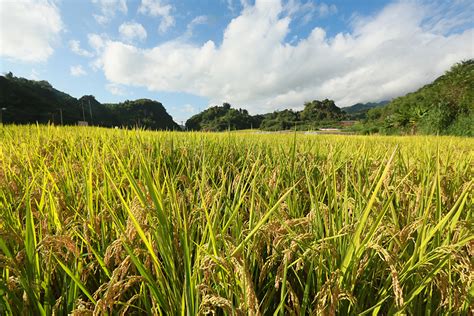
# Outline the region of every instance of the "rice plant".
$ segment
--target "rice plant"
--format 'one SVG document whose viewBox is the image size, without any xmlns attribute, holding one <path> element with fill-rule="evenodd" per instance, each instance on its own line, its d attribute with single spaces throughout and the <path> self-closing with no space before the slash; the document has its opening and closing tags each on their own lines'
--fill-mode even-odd
<svg viewBox="0 0 474 316">
<path fill-rule="evenodd" d="M 221 315 L 311 315 L 472 314 L 474 296 L 473 139 L 447 137 L 394 137 L 285 134 L 148 132 L 140 130 L 113 130 L 97 128 L 34 126 L 3 126 L 0 133 L 0 315 L 120 315 L 129 314 L 180 315 L 214 314 Z"/>
</svg>

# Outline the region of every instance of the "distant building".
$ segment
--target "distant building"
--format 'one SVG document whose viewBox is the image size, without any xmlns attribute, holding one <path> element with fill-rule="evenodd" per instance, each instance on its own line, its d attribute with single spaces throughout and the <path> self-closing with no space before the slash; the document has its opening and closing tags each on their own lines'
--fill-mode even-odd
<svg viewBox="0 0 474 316">
<path fill-rule="evenodd" d="M 77 124 L 79 126 L 88 126 L 88 122 L 86 121 L 78 121 Z"/>
</svg>

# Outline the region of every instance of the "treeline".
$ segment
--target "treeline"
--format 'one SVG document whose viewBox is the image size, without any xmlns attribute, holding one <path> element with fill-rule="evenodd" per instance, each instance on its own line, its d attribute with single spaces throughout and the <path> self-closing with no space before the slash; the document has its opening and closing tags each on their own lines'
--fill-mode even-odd
<svg viewBox="0 0 474 316">
<path fill-rule="evenodd" d="M 186 121 L 185 125 L 186 129 L 200 131 L 198 130 L 211 131 L 223 131 L 228 129 L 233 130 L 256 128 L 260 127 L 261 120 L 261 116 L 251 116 L 246 109 L 233 109 L 229 103 L 225 103 L 221 106 L 213 106 L 192 117 Z"/>
<path fill-rule="evenodd" d="M 88 95 L 77 99 L 52 87 L 47 81 L 37 81 L 14 77 L 11 72 L 4 76 L 0 76 L 0 106 L 2 110 L 2 119 L 4 123 L 26 124 L 30 123 L 75 125 L 80 121 L 87 121 L 89 125 L 112 127 L 116 126 L 130 128 L 134 127 L 157 130 L 176 130 L 181 128 L 174 121 L 160 102 L 147 99 L 142 99 L 114 104 L 102 104 L 96 100 L 94 96 Z"/>
<path fill-rule="evenodd" d="M 326 99 L 322 101 L 314 100 L 310 102 L 305 102 L 303 111 L 284 110 L 271 113 L 264 115 L 261 125 L 261 129 L 271 131 L 286 130 L 294 128 L 298 130 L 310 130 L 325 127 L 335 127 L 339 126 L 338 122 L 348 117 L 346 113 L 336 106 L 333 100 Z"/>
<path fill-rule="evenodd" d="M 315 100 L 310 102 L 305 103 L 303 111 L 296 111 L 289 109 L 261 115 L 250 115 L 247 110 L 232 108 L 230 104 L 225 103 L 221 106 L 217 106 L 211 107 L 192 117 L 186 123 L 186 129 L 191 130 L 218 131 L 248 129 L 253 128 L 271 131 L 294 129 L 303 130 L 313 129 L 329 126 L 340 127 L 340 121 L 350 116 L 335 105 L 334 101 L 326 99 L 322 101 Z"/>
</svg>

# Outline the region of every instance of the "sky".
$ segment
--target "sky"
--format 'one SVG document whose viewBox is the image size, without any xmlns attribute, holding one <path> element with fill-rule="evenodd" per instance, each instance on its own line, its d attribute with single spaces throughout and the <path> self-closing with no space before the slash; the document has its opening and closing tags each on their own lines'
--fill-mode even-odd
<svg viewBox="0 0 474 316">
<path fill-rule="evenodd" d="M 415 90 L 441 75 L 457 62 L 474 57 L 474 1 L 468 0 L 362 0 L 313 0 L 186 0 L 182 1 L 154 0 L 0 0 L 0 71 L 35 80 L 47 80 L 56 88 L 75 97 L 93 94 L 101 104 L 146 98 L 160 101 L 178 124 L 210 106 L 227 102 L 238 108 L 244 108 L 253 114 L 269 112 L 286 108 L 301 109 L 305 101 L 333 99 L 340 108 L 360 102 L 374 102 L 391 99 Z"/>
</svg>

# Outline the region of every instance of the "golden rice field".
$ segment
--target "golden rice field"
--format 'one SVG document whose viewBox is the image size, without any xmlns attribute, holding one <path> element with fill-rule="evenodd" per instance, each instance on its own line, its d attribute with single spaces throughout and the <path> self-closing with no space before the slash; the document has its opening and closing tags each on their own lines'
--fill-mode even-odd
<svg viewBox="0 0 474 316">
<path fill-rule="evenodd" d="M 32 126 L 0 126 L 0 315 L 190 315 L 205 314 L 228 315 L 391 315 L 472 314 L 474 301 L 474 259 L 473 174 L 474 140 L 450 137 L 399 137 L 284 134 L 147 132 L 80 127 Z"/>
</svg>

